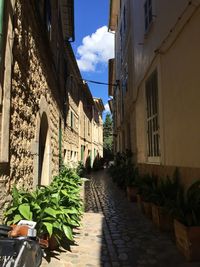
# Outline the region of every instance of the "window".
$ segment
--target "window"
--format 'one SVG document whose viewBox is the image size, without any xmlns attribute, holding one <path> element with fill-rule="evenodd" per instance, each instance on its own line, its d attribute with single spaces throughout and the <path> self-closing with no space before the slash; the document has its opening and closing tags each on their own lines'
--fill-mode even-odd
<svg viewBox="0 0 200 267">
<path fill-rule="evenodd" d="M 152 22 L 152 0 L 146 0 L 144 6 L 145 23 L 145 32 L 147 32 L 148 31 L 150 26 Z"/>
<path fill-rule="evenodd" d="M 83 145 L 81 145 L 81 161 L 84 161 L 85 151 L 85 146 Z"/>
<path fill-rule="evenodd" d="M 125 33 L 126 29 L 126 8 L 124 5 L 123 14 L 123 28 L 125 29 L 123 29 Z"/>
<path fill-rule="evenodd" d="M 44 5 L 44 13 L 45 25 L 48 35 L 50 41 L 51 39 L 51 5 L 50 0 L 45 0 Z"/>
<path fill-rule="evenodd" d="M 88 119 L 88 136 L 90 136 L 90 121 Z"/>
<path fill-rule="evenodd" d="M 74 126 L 74 115 L 72 111 L 70 113 L 71 117 L 70 115 L 70 125 L 73 130 Z"/>
<path fill-rule="evenodd" d="M 84 114 L 84 130 L 83 128 L 84 139 L 86 136 L 86 118 Z"/>
<path fill-rule="evenodd" d="M 158 88 L 157 75 L 157 71 L 154 71 L 153 73 L 147 81 L 146 84 L 146 93 L 147 113 L 147 131 L 148 151 L 148 157 L 159 157 L 160 155 L 159 133 L 158 116 Z"/>
</svg>

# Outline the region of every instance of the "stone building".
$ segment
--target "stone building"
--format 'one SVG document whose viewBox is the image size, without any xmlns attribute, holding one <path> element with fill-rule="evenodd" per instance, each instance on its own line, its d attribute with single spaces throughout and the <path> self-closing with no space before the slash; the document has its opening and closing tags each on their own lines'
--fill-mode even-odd
<svg viewBox="0 0 200 267">
<path fill-rule="evenodd" d="M 71 46 L 71 41 L 74 41 L 74 0 L 43 0 L 39 1 L 29 0 L 10 0 L 1 2 L 0 9 L 0 126 L 0 210 L 9 201 L 10 191 L 14 183 L 19 187 L 31 189 L 39 184 L 46 185 L 50 183 L 53 176 L 58 174 L 62 162 L 71 166 L 75 166 L 81 158 L 81 148 L 85 145 L 89 156 L 92 148 L 92 127 L 94 102 L 88 86 L 84 84 Z"/>
<path fill-rule="evenodd" d="M 48 0 L 39 1 L 29 0 L 10 0 L 1 2 L 0 9 L 0 76 L 0 209 L 9 199 L 9 193 L 14 183 L 19 187 L 32 188 L 39 184 L 49 184 L 53 176 L 56 175 L 67 151 L 74 151 L 72 156 L 78 159 L 79 137 L 79 93 L 80 87 L 77 81 L 82 85 L 82 80 L 73 80 L 72 78 L 76 72 L 80 75 L 72 50 L 70 42 L 74 40 L 74 17 L 73 0 L 62 0 L 58 1 Z M 74 121 L 72 126 L 72 116 Z"/>
<path fill-rule="evenodd" d="M 69 44 L 66 50 L 68 74 L 66 84 L 66 90 L 67 96 L 65 106 L 66 118 L 65 125 L 63 133 L 63 158 L 64 164 L 67 164 L 72 167 L 76 165 L 79 159 L 79 130 L 80 132 L 79 126 L 80 118 L 79 114 L 80 92 L 83 85 L 82 78 L 75 59 L 71 46 Z"/>
<path fill-rule="evenodd" d="M 0 173 L 1 180 L 0 189 L 0 204 L 1 208 L 8 200 L 7 194 L 15 182 L 19 187 L 32 188 L 39 184 L 49 184 L 53 176 L 58 173 L 61 155 L 63 154 L 62 147 L 62 139 L 61 135 L 64 130 L 66 118 L 66 101 L 67 97 L 66 88 L 66 80 L 68 76 L 66 51 L 66 44 L 70 46 L 69 42 L 74 40 L 74 30 L 73 19 L 74 13 L 72 0 L 53 1 L 47 0 L 40 1 L 28 0 L 7 0 L 2 2 L 0 13 L 0 28 L 1 33 L 0 52 L 1 67 L 0 84 Z"/>
<path fill-rule="evenodd" d="M 110 86 L 109 93 L 113 98 L 112 102 L 115 130 L 115 151 L 122 151 L 128 148 L 132 150 L 134 155 L 134 160 L 138 165 L 141 172 L 153 172 L 163 176 L 167 174 L 171 175 L 175 167 L 179 167 L 184 184 L 189 185 L 193 179 L 200 179 L 200 159 L 199 155 L 200 145 L 199 139 L 200 131 L 198 120 L 200 113 L 200 108 L 199 104 L 200 92 L 199 88 L 200 78 L 198 71 L 200 67 L 200 37 L 198 33 L 200 22 L 200 1 L 177 0 L 173 1 L 145 0 L 110 0 L 110 7 L 109 30 L 115 32 L 115 58 L 109 62 L 109 82 L 117 85 L 114 87 Z"/>
<path fill-rule="evenodd" d="M 92 164 L 97 156 L 97 158 L 102 158 L 103 156 L 103 126 L 102 113 L 104 110 L 104 106 L 102 100 L 99 98 L 95 98 L 95 97 L 93 98 L 94 102 L 93 112 L 92 129 Z"/>
</svg>

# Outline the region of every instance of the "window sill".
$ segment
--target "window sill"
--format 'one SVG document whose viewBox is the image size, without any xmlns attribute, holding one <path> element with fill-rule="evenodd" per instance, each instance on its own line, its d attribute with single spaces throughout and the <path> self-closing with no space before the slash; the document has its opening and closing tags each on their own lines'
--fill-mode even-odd
<svg viewBox="0 0 200 267">
<path fill-rule="evenodd" d="M 147 159 L 147 163 L 156 164 L 161 164 L 161 160 L 160 156 L 158 157 L 148 157 Z"/>
</svg>

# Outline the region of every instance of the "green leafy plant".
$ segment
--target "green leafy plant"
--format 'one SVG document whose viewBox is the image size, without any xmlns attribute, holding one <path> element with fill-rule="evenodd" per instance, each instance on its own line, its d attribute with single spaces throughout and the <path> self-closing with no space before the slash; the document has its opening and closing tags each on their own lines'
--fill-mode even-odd
<svg viewBox="0 0 200 267">
<path fill-rule="evenodd" d="M 87 171 L 85 167 L 84 166 L 83 162 L 81 160 L 80 162 L 79 160 L 78 165 L 76 168 L 76 172 L 80 177 L 84 177 L 86 175 Z"/>
<path fill-rule="evenodd" d="M 158 179 L 157 184 L 157 185 L 153 187 L 152 195 L 151 197 L 151 201 L 155 204 L 159 206 L 165 207 L 167 209 L 170 207 L 172 202 L 176 200 L 178 192 L 180 188 L 180 183 L 179 178 L 178 169 L 175 169 L 175 171 L 172 178 L 171 179 L 168 175 L 166 178 L 162 179 Z"/>
<path fill-rule="evenodd" d="M 139 174 L 138 173 L 138 168 L 136 167 L 131 163 L 129 163 L 128 165 L 127 163 L 126 170 L 126 178 L 125 183 L 126 181 L 126 186 L 136 186 L 136 181 Z"/>
<path fill-rule="evenodd" d="M 157 187 L 157 183 L 158 177 L 152 174 L 152 175 L 147 174 L 137 178 L 135 182 L 135 184 L 138 188 L 138 192 L 141 196 L 144 201 L 147 202 L 152 202 L 153 196 L 153 191 L 154 193 Z"/>
<path fill-rule="evenodd" d="M 171 203 L 170 210 L 169 210 L 176 219 L 182 223 L 187 226 L 200 226 L 200 180 L 198 180 L 191 185 L 185 193 L 183 187 L 180 187 L 177 195 L 177 199 Z"/>
<path fill-rule="evenodd" d="M 109 173 L 111 176 L 113 180 L 121 189 L 125 189 L 128 183 L 133 183 L 134 176 L 135 174 L 135 170 L 133 164 L 131 163 L 132 157 L 132 152 L 129 150 L 124 151 L 126 152 L 119 153 L 119 152 L 116 154 L 114 163 L 109 169 Z"/>
<path fill-rule="evenodd" d="M 73 228 L 74 228 L 80 225 L 80 220 L 82 212 L 82 203 L 79 195 L 81 180 L 79 176 L 71 169 L 63 167 L 59 175 L 55 177 L 50 186 L 37 188 L 34 192 L 25 192 L 23 189 L 19 190 L 15 187 L 13 187 L 12 194 L 12 202 L 5 214 L 5 220 L 8 225 L 15 224 L 22 219 L 32 220 L 37 222 L 36 228 L 37 226 L 38 235 L 48 234 L 51 238 L 52 234 L 59 242 L 62 238 L 64 234 L 70 242 L 73 240 Z"/>
</svg>

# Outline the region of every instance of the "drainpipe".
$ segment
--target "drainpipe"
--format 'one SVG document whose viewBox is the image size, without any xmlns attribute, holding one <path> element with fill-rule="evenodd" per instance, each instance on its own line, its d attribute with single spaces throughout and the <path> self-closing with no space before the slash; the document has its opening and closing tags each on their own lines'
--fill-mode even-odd
<svg viewBox="0 0 200 267">
<path fill-rule="evenodd" d="M 0 64 L 2 60 L 2 50 L 3 34 L 3 23 L 4 19 L 3 21 L 4 13 L 4 0 L 0 0 Z"/>
</svg>

